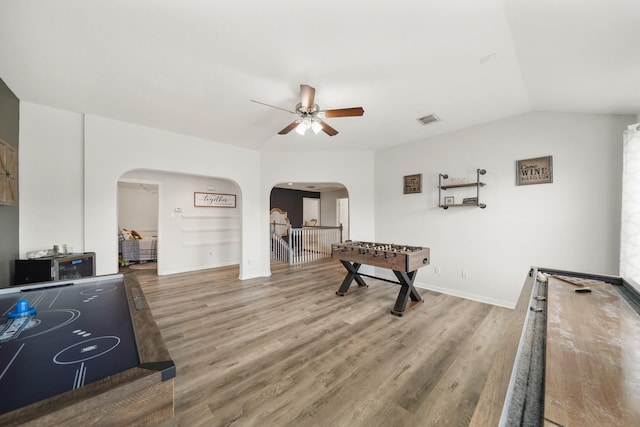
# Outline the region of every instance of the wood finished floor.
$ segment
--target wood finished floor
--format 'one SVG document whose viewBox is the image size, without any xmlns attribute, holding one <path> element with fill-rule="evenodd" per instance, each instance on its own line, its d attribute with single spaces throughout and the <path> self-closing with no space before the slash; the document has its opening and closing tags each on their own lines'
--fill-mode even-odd
<svg viewBox="0 0 640 427">
<path fill-rule="evenodd" d="M 370 288 L 341 297 L 335 294 L 346 272 L 338 261 L 332 259 L 301 267 L 273 264 L 271 277 L 240 281 L 237 266 L 159 277 L 151 270 L 135 271 L 177 369 L 175 384 L 175 417 L 162 426 L 465 426 L 469 423 L 493 360 L 493 356 L 511 315 L 511 310 L 419 289 L 426 303 L 400 318 L 389 314 L 399 290 L 396 285 L 365 277 Z"/>
</svg>

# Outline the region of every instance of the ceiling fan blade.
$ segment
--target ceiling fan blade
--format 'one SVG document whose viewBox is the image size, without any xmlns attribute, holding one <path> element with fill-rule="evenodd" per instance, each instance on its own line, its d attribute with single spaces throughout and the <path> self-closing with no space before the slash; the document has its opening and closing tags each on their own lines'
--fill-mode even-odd
<svg viewBox="0 0 640 427">
<path fill-rule="evenodd" d="M 294 114 L 298 114 L 294 111 L 293 111 L 282 108 L 268 104 L 259 101 L 253 100 L 249 100 L 252 102 L 267 106 L 273 108 L 277 109 Z"/>
<path fill-rule="evenodd" d="M 318 122 L 321 124 L 322 128 L 323 131 L 330 136 L 334 136 L 335 135 L 339 132 L 330 126 L 325 122 L 321 120 Z"/>
<path fill-rule="evenodd" d="M 321 111 L 325 116 L 327 118 L 341 117 L 356 116 L 361 116 L 365 113 L 362 107 L 354 107 L 352 108 L 334 109 Z"/>
<path fill-rule="evenodd" d="M 306 111 L 310 111 L 313 109 L 314 105 L 315 92 L 315 88 L 310 86 L 301 84 L 300 86 L 301 98 L 301 104 L 302 108 L 306 109 Z"/>
<path fill-rule="evenodd" d="M 283 135 L 287 134 L 296 127 L 299 123 L 299 121 L 297 120 L 295 121 L 294 121 L 279 132 L 278 133 L 278 134 Z"/>
</svg>

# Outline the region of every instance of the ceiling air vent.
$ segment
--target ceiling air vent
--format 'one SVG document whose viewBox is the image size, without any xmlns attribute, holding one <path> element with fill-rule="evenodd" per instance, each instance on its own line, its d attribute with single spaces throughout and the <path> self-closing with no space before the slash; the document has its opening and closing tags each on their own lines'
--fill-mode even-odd
<svg viewBox="0 0 640 427">
<path fill-rule="evenodd" d="M 417 121 L 421 123 L 422 125 L 426 125 L 440 120 L 441 119 L 434 114 L 430 114 L 430 115 L 425 116 L 417 119 Z"/>
</svg>

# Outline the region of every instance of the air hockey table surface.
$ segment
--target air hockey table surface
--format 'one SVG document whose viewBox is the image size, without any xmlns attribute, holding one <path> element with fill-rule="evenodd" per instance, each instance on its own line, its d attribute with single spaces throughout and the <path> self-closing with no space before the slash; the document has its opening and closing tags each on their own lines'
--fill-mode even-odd
<svg viewBox="0 0 640 427">
<path fill-rule="evenodd" d="M 0 290 L 0 387 L 3 391 L 0 401 L 0 423 L 29 419 L 37 408 L 44 407 L 44 416 L 49 417 L 74 407 L 74 397 L 86 400 L 83 391 L 94 397 L 121 386 L 126 391 L 135 382 L 148 375 L 158 374 L 161 382 L 171 380 L 171 393 L 175 367 L 160 337 L 137 280 L 129 275 L 110 275 L 64 282 L 49 282 L 39 285 L 31 285 Z M 173 397 L 171 397 L 171 416 L 173 413 Z M 87 405 L 83 405 L 82 411 L 87 411 Z"/>
</svg>

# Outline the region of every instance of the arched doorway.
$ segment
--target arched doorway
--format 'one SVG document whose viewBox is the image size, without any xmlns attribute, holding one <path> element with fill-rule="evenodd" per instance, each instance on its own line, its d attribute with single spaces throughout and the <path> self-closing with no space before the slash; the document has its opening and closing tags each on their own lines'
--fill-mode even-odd
<svg viewBox="0 0 640 427">
<path fill-rule="evenodd" d="M 270 196 L 270 217 L 279 218 L 280 222 L 270 224 L 271 230 L 271 258 L 293 264 L 297 264 L 316 260 L 330 255 L 331 244 L 336 243 L 348 238 L 348 192 L 344 185 L 337 183 L 300 183 L 289 182 L 277 184 L 272 188 Z M 283 228 L 287 230 L 286 234 L 282 233 Z"/>
<path fill-rule="evenodd" d="M 131 183 L 156 183 L 158 187 L 157 229 L 157 275 L 165 275 L 240 264 L 242 255 L 242 195 L 238 184 L 228 179 L 205 176 L 150 170 L 133 170 L 122 175 L 119 180 Z M 233 200 L 234 204 L 224 204 L 214 203 L 205 207 L 195 202 L 197 195 L 222 195 Z"/>
</svg>

